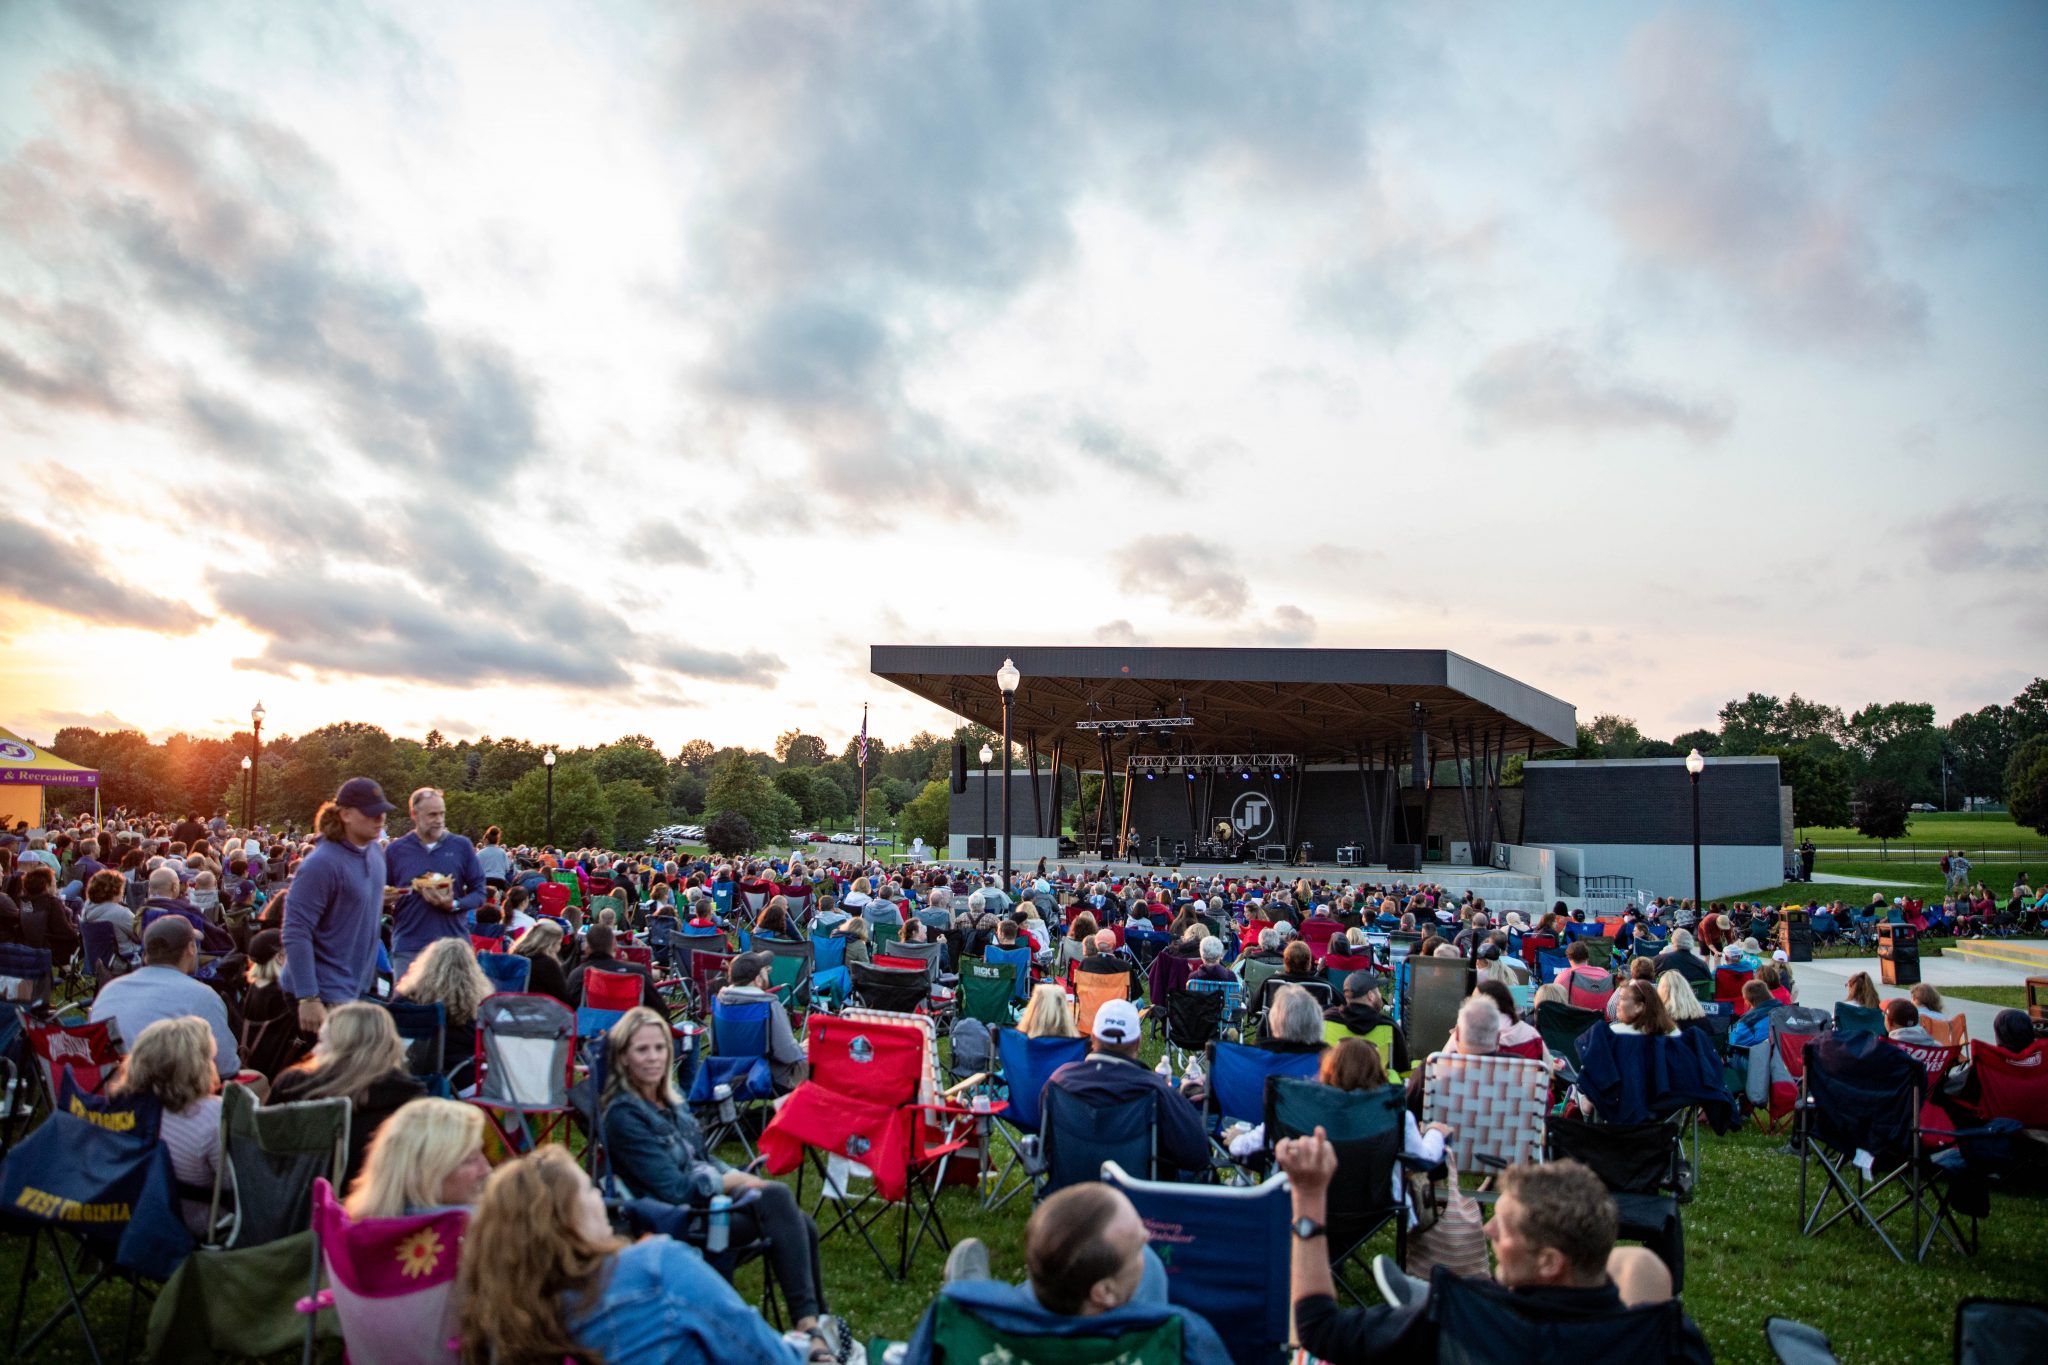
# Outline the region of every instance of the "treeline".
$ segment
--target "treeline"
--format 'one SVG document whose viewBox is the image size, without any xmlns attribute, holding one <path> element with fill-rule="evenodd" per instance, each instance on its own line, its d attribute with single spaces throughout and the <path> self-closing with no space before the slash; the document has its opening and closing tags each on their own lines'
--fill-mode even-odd
<svg viewBox="0 0 2048 1365">
<path fill-rule="evenodd" d="M 847 820 L 859 806 L 860 772 L 854 740 L 835 756 L 820 737 L 792 729 L 779 736 L 771 753 L 695 739 L 666 755 L 645 735 L 627 735 L 601 747 L 558 748 L 553 778 L 553 826 L 556 842 L 634 848 L 659 826 L 735 810 L 746 816 L 763 841 L 779 840 L 785 829 Z M 314 811 L 350 776 L 371 776 L 398 802 L 421 785 L 445 790 L 451 828 L 474 835 L 493 823 L 514 843 L 538 842 L 546 834 L 549 785 L 542 744 L 505 736 L 450 742 L 436 729 L 422 740 L 393 736 L 377 726 L 344 721 L 297 736 L 264 736 L 257 774 L 255 816 L 268 827 L 307 829 Z M 243 759 L 254 747 L 248 731 L 220 740 L 176 734 L 157 744 L 138 732 L 68 727 L 46 747 L 65 759 L 100 770 L 102 805 L 174 816 L 226 807 L 237 824 L 245 819 Z M 944 737 L 922 731 L 897 748 L 871 734 L 867 770 L 870 819 L 896 814 L 945 774 L 956 737 L 976 748 L 989 736 L 973 726 Z M 48 790 L 53 805 L 66 812 L 92 808 L 92 793 Z M 408 828 L 401 811 L 390 820 L 395 830 Z"/>
<path fill-rule="evenodd" d="M 1795 820 L 1799 825 L 1844 826 L 1862 822 L 1867 811 L 1922 804 L 1958 811 L 1974 800 L 2003 801 L 2023 823 L 2038 799 L 2040 753 L 2048 744 L 2048 679 L 2036 678 L 2006 705 L 1991 705 L 1938 724 L 1932 704 L 1913 702 L 1874 703 L 1853 711 L 1792 695 L 1784 699 L 1754 691 L 1719 708 L 1718 728 L 1693 730 L 1666 741 L 1643 736 L 1632 719 L 1607 713 L 1579 726 L 1577 747 L 1537 759 L 1678 757 L 1697 747 L 1706 756 L 1772 755 L 1779 758 L 1785 781 L 1794 788 Z"/>
</svg>

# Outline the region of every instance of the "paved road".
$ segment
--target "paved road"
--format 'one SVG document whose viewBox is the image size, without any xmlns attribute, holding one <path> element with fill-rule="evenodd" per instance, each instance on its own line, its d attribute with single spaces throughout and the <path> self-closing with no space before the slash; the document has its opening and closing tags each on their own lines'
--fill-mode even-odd
<svg viewBox="0 0 2048 1365">
<path fill-rule="evenodd" d="M 1842 1000 L 1847 979 L 1857 971 L 1868 972 L 1883 1000 L 1906 996 L 1907 989 L 1882 985 L 1879 959 L 1873 958 L 1831 958 L 1793 965 L 1801 1004 L 1831 1010 L 1836 1001 Z M 1952 986 L 2000 986 L 2023 987 L 2028 969 L 1952 955 L 1921 958 L 1922 979 L 1940 990 Z M 1968 1019 L 1971 1038 L 1992 1038 L 1992 1022 L 2000 1007 L 1957 997 L 1944 997 L 1950 1015 L 1961 1011 Z"/>
</svg>

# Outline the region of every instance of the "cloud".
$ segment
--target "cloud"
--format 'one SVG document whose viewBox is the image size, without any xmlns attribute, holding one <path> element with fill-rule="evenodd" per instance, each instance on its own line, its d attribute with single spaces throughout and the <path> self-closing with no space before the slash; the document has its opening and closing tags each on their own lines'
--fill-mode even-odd
<svg viewBox="0 0 2048 1365">
<path fill-rule="evenodd" d="M 101 624 L 177 634 L 191 633 L 206 623 L 207 618 L 189 606 L 125 584 L 104 574 L 90 552 L 37 526 L 0 514 L 0 592 L 23 602 Z"/>
<path fill-rule="evenodd" d="M 708 167 L 690 227 L 691 250 L 718 305 L 706 311 L 719 361 L 690 376 L 714 408 L 786 426 L 805 441 L 814 487 L 856 506 L 878 492 L 960 513 L 987 512 L 1026 471 L 964 438 L 911 380 L 953 338 L 945 320 L 966 309 L 985 316 L 1071 258 L 1076 205 L 1107 187 L 1145 211 L 1170 212 L 1182 187 L 1208 174 L 1249 195 L 1314 193 L 1357 174 L 1369 146 L 1363 114 L 1376 88 L 1376 66 L 1400 67 L 1404 35 L 1363 8 L 1335 2 L 1213 8 L 1195 25 L 1177 5 L 1154 3 L 1108 6 L 702 6 L 689 10 L 671 77 L 675 113 Z M 1141 479 L 1162 477 L 1139 448 L 1111 441 L 1084 451 Z"/>
<path fill-rule="evenodd" d="M 1074 419 L 1069 428 L 1069 435 L 1082 454 L 1107 470 L 1165 490 L 1178 491 L 1182 485 L 1175 471 L 1157 448 L 1116 425 L 1098 417 L 1083 415 Z"/>
<path fill-rule="evenodd" d="M 770 686 L 785 666 L 777 656 L 756 650 L 738 654 L 684 645 L 670 645 L 654 650 L 651 661 L 659 668 L 702 680 L 739 683 L 757 686 Z"/>
<path fill-rule="evenodd" d="M 1093 633 L 1093 638 L 1100 644 L 1136 646 L 1143 643 L 1143 639 L 1128 619 L 1119 618 L 1097 627 Z"/>
<path fill-rule="evenodd" d="M 1256 643 L 1268 645 L 1303 645 L 1313 640 L 1317 630 L 1317 624 L 1313 617 L 1299 607 L 1289 604 L 1283 604 L 1275 608 L 1270 618 L 1254 632 L 1253 638 Z"/>
<path fill-rule="evenodd" d="M 1164 597 L 1178 609 L 1214 619 L 1234 619 L 1242 614 L 1250 602 L 1247 581 L 1232 565 L 1227 551 L 1194 535 L 1148 535 L 1124 543 L 1110 556 L 1123 591 Z"/>
<path fill-rule="evenodd" d="M 1599 140 L 1592 169 L 1599 199 L 1625 244 L 1649 266 L 1697 278 L 1733 300 L 1749 325 L 1772 338 L 1860 354 L 1894 352 L 1919 346 L 1926 336 L 1927 300 L 1919 286 L 1893 278 L 1854 203 L 1829 193 L 1827 167 L 1805 146 L 1779 129 L 1768 101 L 1752 80 L 1749 57 L 1727 22 L 1693 11 L 1672 10 L 1642 24 L 1628 44 L 1623 78 L 1631 106 L 1626 118 Z"/>
<path fill-rule="evenodd" d="M 1460 385 L 1461 395 L 1486 425 L 1530 429 L 1556 428 L 1587 434 L 1664 427 L 1702 443 L 1724 435 L 1733 420 L 1732 405 L 1724 399 L 1701 400 L 1679 397 L 1640 381 L 1599 373 L 1595 362 L 1566 338 L 1554 337 L 1507 345 L 1490 353 Z"/>
<path fill-rule="evenodd" d="M 346 217 L 327 164 L 297 136 L 221 101 L 167 99 L 90 72 L 58 81 L 58 133 L 28 144 L 0 168 L 0 220 L 38 259 L 69 268 L 69 280 L 99 279 L 109 300 L 130 309 L 132 292 L 185 327 L 201 329 L 257 373 L 293 387 L 323 409 L 353 446 L 378 461 L 438 473 L 472 486 L 495 487 L 541 449 L 533 379 L 492 339 L 442 330 L 431 321 L 425 294 L 409 279 L 363 265 L 331 225 Z M 171 415 L 238 457 L 272 437 L 250 413 L 230 413 L 220 395 L 187 387 L 173 403 Z M 46 402 L 77 402 L 81 393 L 105 406 L 132 407 L 149 387 L 139 381 L 96 394 L 0 353 L 0 383 Z M 105 336 L 91 356 L 119 354 L 123 341 Z"/>
<path fill-rule="evenodd" d="M 53 735 L 64 728 L 78 727 L 107 732 L 132 731 L 141 732 L 144 727 L 128 721 L 108 711 L 102 711 L 90 714 L 66 710 L 44 709 L 36 712 L 35 719 L 45 732 Z"/>
<path fill-rule="evenodd" d="M 40 407 L 121 416 L 130 408 L 121 391 L 127 362 L 126 347 L 119 322 L 106 310 L 69 301 L 48 305 L 0 294 L 0 394 L 11 394 Z M 5 340 L 7 332 L 18 334 L 27 350 L 16 349 Z"/>
<path fill-rule="evenodd" d="M 1939 573 L 1954 574 L 1988 570 L 2039 570 L 2048 560 L 2048 540 L 2037 532 L 2047 508 L 2038 503 L 1955 502 L 1911 525 L 1910 533 L 1919 540 L 1928 566 Z"/>
<path fill-rule="evenodd" d="M 649 522 L 637 527 L 624 544 L 630 558 L 644 564 L 701 568 L 710 566 L 710 557 L 698 541 L 671 524 Z"/>
</svg>

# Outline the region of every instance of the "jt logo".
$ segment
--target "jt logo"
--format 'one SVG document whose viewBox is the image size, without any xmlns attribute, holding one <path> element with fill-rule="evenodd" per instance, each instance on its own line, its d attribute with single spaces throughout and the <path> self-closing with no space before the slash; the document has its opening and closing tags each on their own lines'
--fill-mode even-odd
<svg viewBox="0 0 2048 1365">
<path fill-rule="evenodd" d="M 1240 796 L 1233 806 L 1232 821 L 1241 834 L 1248 838 L 1257 838 L 1269 830 L 1273 823 L 1273 808 L 1269 799 L 1262 795 L 1247 792 Z"/>
</svg>

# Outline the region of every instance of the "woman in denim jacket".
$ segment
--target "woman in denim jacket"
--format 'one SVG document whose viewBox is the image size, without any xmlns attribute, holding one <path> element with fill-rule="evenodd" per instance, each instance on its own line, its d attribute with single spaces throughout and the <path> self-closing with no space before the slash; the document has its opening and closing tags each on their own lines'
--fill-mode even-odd
<svg viewBox="0 0 2048 1365">
<path fill-rule="evenodd" d="M 565 1147 L 551 1145 L 501 1166 L 489 1177 L 464 1239 L 460 1269 L 463 1359 L 503 1365 L 559 1365 L 566 1357 L 652 1365 L 714 1362 L 718 1365 L 799 1365 L 804 1353 L 782 1340 L 694 1250 L 665 1236 L 650 1236 L 630 1245 L 612 1233 L 602 1198 Z"/>
<path fill-rule="evenodd" d="M 713 1155 L 672 1078 L 672 1040 L 668 1024 L 657 1011 L 641 1007 L 627 1012 L 608 1032 L 606 1081 L 602 1123 L 607 1155 L 616 1178 L 634 1195 L 677 1205 L 704 1205 L 713 1195 L 758 1190 L 757 1199 L 731 1213 L 731 1237 L 742 1244 L 765 1234 L 770 1243 L 767 1257 L 797 1330 L 812 1332 L 825 1309 L 816 1224 L 798 1206 L 789 1186 L 736 1171 Z"/>
</svg>

